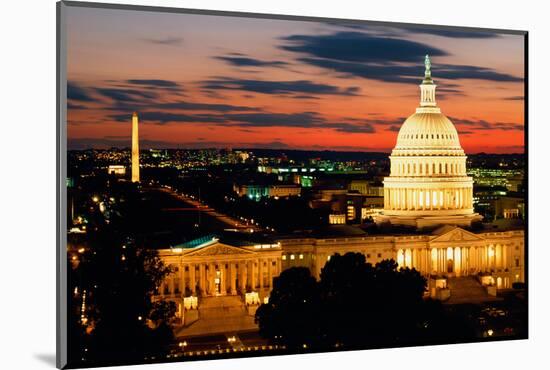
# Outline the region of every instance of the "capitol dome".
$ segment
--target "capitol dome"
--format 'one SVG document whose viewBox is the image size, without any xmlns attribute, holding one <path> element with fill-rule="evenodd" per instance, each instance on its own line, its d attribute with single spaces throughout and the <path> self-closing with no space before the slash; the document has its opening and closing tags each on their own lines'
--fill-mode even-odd
<svg viewBox="0 0 550 370">
<path fill-rule="evenodd" d="M 458 133 L 454 125 L 441 111 L 436 102 L 436 86 L 431 77 L 431 63 L 428 55 L 425 61 L 425 75 L 420 87 L 420 104 L 415 113 L 405 120 L 398 134 L 396 144 L 390 156 L 390 176 L 384 179 L 384 212 L 376 219 L 378 223 L 389 222 L 393 224 L 413 226 L 420 228 L 448 224 L 468 226 L 474 221 L 481 220 L 481 216 L 473 212 L 473 179 L 466 174 L 466 156 L 460 144 Z"/>
<path fill-rule="evenodd" d="M 422 112 L 415 113 L 405 120 L 398 134 L 395 150 L 439 150 L 446 151 L 453 150 L 462 155 L 464 154 L 460 144 L 457 131 L 452 122 L 444 115 L 440 112 Z"/>
</svg>

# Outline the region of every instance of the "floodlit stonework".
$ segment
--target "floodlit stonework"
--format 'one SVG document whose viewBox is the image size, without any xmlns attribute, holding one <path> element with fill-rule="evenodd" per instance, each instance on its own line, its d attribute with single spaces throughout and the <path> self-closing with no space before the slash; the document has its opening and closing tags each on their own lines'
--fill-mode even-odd
<svg viewBox="0 0 550 370">
<path fill-rule="evenodd" d="M 452 122 L 442 113 L 436 102 L 436 86 L 431 77 L 431 60 L 426 56 L 425 67 L 425 78 L 420 86 L 421 94 L 420 106 L 416 110 L 402 125 L 397 138 L 397 143 L 390 156 L 391 167 L 390 174 L 384 181 L 384 212 L 376 218 L 377 223 L 390 223 L 396 225 L 406 225 L 421 228 L 448 224 L 468 226 L 473 222 L 481 220 L 481 216 L 473 211 L 473 179 L 466 174 L 466 156 L 460 144 L 457 131 Z"/>
<path fill-rule="evenodd" d="M 476 277 L 479 286 L 487 289 L 510 289 L 514 282 L 525 282 L 524 249 L 524 230 L 470 232 L 454 225 L 447 225 L 425 234 L 393 235 L 372 235 L 360 236 L 281 238 L 273 244 L 240 246 L 229 245 L 215 238 L 201 244 L 160 250 L 160 255 L 164 262 L 172 267 L 173 272 L 158 289 L 158 297 L 174 301 L 178 308 L 178 317 L 188 319 L 198 314 L 194 311 L 185 309 L 184 300 L 188 297 L 199 297 L 199 311 L 205 298 L 227 296 L 241 296 L 244 311 L 246 293 L 257 292 L 260 303 L 268 297 L 273 286 L 273 279 L 286 269 L 293 267 L 307 267 L 318 280 L 324 266 L 332 255 L 352 252 L 364 254 L 367 262 L 374 264 L 386 259 L 393 259 L 402 267 L 414 268 L 428 279 L 429 286 L 435 286 L 436 282 L 458 277 Z"/>
<path fill-rule="evenodd" d="M 132 116 L 132 146 L 131 169 L 131 182 L 140 182 L 140 175 L 139 152 L 139 143 L 138 120 L 138 116 L 135 111 Z"/>
</svg>

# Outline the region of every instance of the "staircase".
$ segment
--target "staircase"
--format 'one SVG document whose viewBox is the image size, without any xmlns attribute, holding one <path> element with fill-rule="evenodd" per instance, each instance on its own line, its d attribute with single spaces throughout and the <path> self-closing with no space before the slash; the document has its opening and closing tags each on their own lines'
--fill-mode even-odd
<svg viewBox="0 0 550 370">
<path fill-rule="evenodd" d="M 244 303 L 240 296 L 219 296 L 217 297 L 205 297 L 200 299 L 199 304 L 199 315 L 201 319 L 208 319 L 225 318 L 237 316 L 241 316 L 246 313 Z"/>
<path fill-rule="evenodd" d="M 219 296 L 215 297 L 208 297 L 200 298 L 198 306 L 199 315 L 199 319 L 187 327 L 178 328 L 175 333 L 176 337 L 190 337 L 217 334 L 239 333 L 237 332 L 257 330 L 258 328 L 254 321 L 254 317 L 247 314 L 246 308 L 242 299 L 240 296 Z"/>
<path fill-rule="evenodd" d="M 479 303 L 498 300 L 501 300 L 495 297 L 489 296 L 484 288 L 475 277 L 468 276 L 466 277 L 457 277 L 448 279 L 447 284 L 450 289 L 450 298 L 444 303 L 449 304 L 472 303 Z"/>
</svg>

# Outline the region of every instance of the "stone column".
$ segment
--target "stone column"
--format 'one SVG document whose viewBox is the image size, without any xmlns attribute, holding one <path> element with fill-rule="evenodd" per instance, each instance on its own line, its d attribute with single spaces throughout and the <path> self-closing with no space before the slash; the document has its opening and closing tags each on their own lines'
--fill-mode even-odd
<svg viewBox="0 0 550 370">
<path fill-rule="evenodd" d="M 232 261 L 230 263 L 230 274 L 229 272 L 230 278 L 230 284 L 231 294 L 233 295 L 237 294 L 236 283 L 236 268 L 235 263 L 236 262 Z"/>
<path fill-rule="evenodd" d="M 255 273 L 255 260 L 252 260 L 248 262 L 249 264 L 250 274 L 249 272 L 250 283 L 252 290 L 256 291 L 256 285 L 257 285 Z"/>
<path fill-rule="evenodd" d="M 185 275 L 185 267 L 187 266 L 181 263 L 180 264 L 179 268 L 180 272 L 180 288 L 179 286 L 180 293 L 180 297 L 186 296 L 185 295 L 186 286 Z"/>
<path fill-rule="evenodd" d="M 508 264 L 508 257 L 509 245 L 503 245 L 502 258 L 503 256 L 503 268 L 505 268 L 505 269 L 509 267 Z"/>
<path fill-rule="evenodd" d="M 222 295 L 226 295 L 227 294 L 226 281 L 227 277 L 226 270 L 226 262 L 222 262 L 221 268 L 220 271 L 221 271 L 220 278 L 220 290 Z"/>
<path fill-rule="evenodd" d="M 264 280 L 263 277 L 264 268 L 263 263 L 263 259 L 259 258 L 258 261 L 258 272 L 259 288 L 262 289 L 263 287 Z"/>
<path fill-rule="evenodd" d="M 268 274 L 269 284 L 269 288 L 272 289 L 273 285 L 273 275 L 272 264 L 272 260 L 270 259 L 269 258 L 267 262 L 268 264 Z"/>
<path fill-rule="evenodd" d="M 200 263 L 199 266 L 199 285 L 200 291 L 202 296 L 206 296 L 206 284 L 205 267 L 204 263 Z"/>
<path fill-rule="evenodd" d="M 175 273 L 169 280 L 169 293 L 170 295 L 174 295 L 175 293 L 175 283 L 174 285 Z"/>
<path fill-rule="evenodd" d="M 240 262 L 239 265 L 240 285 L 240 289 L 243 294 L 246 293 L 246 288 L 247 282 L 246 277 L 246 273 L 245 268 L 246 270 L 246 264 L 242 262 Z"/>
<path fill-rule="evenodd" d="M 190 285 L 191 292 L 194 297 L 196 294 L 196 288 L 195 269 L 195 264 L 190 264 L 189 267 Z"/>
</svg>

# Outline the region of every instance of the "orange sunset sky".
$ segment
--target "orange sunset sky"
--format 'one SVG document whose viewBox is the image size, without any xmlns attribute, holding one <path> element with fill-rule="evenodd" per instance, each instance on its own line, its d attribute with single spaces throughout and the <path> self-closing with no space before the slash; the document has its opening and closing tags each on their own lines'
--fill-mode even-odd
<svg viewBox="0 0 550 370">
<path fill-rule="evenodd" d="M 142 148 L 279 148 L 357 151 L 389 151 L 394 146 L 400 125 L 418 107 L 420 83 L 423 77 L 425 53 L 432 57 L 432 76 L 437 85 L 437 103 L 458 129 L 461 143 L 467 153 L 523 153 L 524 145 L 524 36 L 515 34 L 421 26 L 391 25 L 345 22 L 271 20 L 236 17 L 161 13 L 138 11 L 69 7 L 68 12 L 68 53 L 67 57 L 68 99 L 68 148 L 72 149 L 126 147 L 130 145 L 131 115 L 134 110 L 140 114 L 140 139 Z"/>
</svg>

